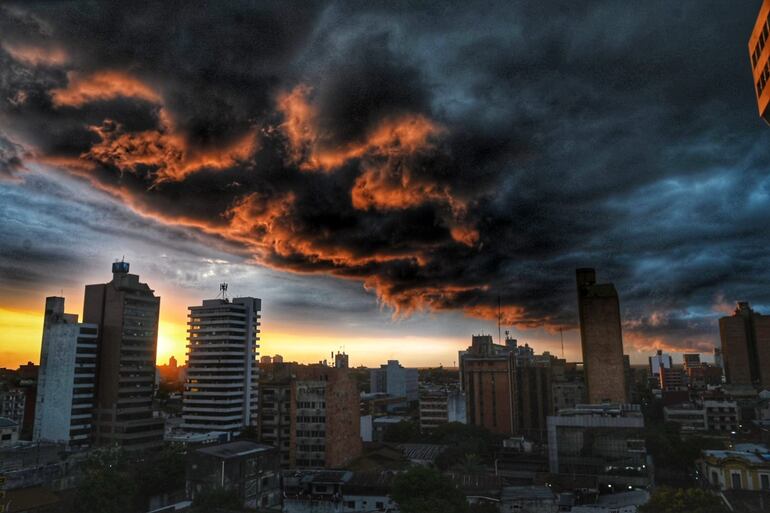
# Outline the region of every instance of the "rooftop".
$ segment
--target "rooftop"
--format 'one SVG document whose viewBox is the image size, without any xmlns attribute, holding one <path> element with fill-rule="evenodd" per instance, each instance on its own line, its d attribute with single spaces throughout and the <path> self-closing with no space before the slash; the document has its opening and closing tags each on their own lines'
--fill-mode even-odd
<svg viewBox="0 0 770 513">
<path fill-rule="evenodd" d="M 620 508 L 628 506 L 639 506 L 648 502 L 651 494 L 645 490 L 632 490 L 630 491 L 605 495 L 600 495 L 597 500 L 598 504 L 606 507 L 615 508 L 615 507 Z"/>
<path fill-rule="evenodd" d="M 431 444 L 424 444 L 406 443 L 404 444 L 399 444 L 398 448 L 402 450 L 405 456 L 411 460 L 433 461 L 449 447 L 445 445 Z"/>
<path fill-rule="evenodd" d="M 549 486 L 509 486 L 503 488 L 501 492 L 501 501 L 510 501 L 526 499 L 538 499 L 540 500 L 555 499 L 555 495 Z"/>
<path fill-rule="evenodd" d="M 14 421 L 8 418 L 4 417 L 0 417 L 0 428 L 3 428 L 16 427 L 18 424 Z"/>
<path fill-rule="evenodd" d="M 275 447 L 268 445 L 243 440 L 201 448 L 196 450 L 196 452 L 213 456 L 224 459 L 229 459 L 257 453 L 273 451 Z"/>
</svg>

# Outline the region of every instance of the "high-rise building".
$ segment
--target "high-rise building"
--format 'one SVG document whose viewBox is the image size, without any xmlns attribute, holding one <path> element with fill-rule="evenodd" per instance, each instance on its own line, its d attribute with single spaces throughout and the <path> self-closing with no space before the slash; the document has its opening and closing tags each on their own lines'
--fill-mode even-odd
<svg viewBox="0 0 770 513">
<path fill-rule="evenodd" d="M 240 297 L 232 299 L 216 299 L 204 300 L 201 306 L 189 306 L 187 376 L 183 397 L 183 429 L 189 431 L 224 431 L 241 432 L 247 427 L 257 425 L 259 369 L 258 365 L 261 299 L 249 297 Z"/>
<path fill-rule="evenodd" d="M 719 322 L 722 354 L 727 384 L 740 385 L 770 387 L 770 316 L 760 314 L 751 309 L 748 302 L 739 302 L 733 316 L 719 318 Z"/>
<path fill-rule="evenodd" d="M 468 423 L 483 427 L 495 433 L 511 435 L 515 430 L 513 416 L 513 367 L 516 362 L 516 340 L 507 338 L 505 345 L 494 344 L 491 335 L 473 335 L 471 347 L 459 353 L 461 389 L 466 393 Z"/>
<path fill-rule="evenodd" d="M 767 44 L 770 37 L 770 0 L 764 0 L 761 6 L 748 42 L 748 51 L 750 58 L 759 114 L 765 121 L 770 123 L 770 110 L 768 106 L 770 102 L 770 88 L 766 87 L 770 79 L 770 45 Z"/>
<path fill-rule="evenodd" d="M 337 368 L 322 364 L 306 365 L 276 362 L 261 365 L 259 433 L 260 441 L 279 448 L 282 467 L 316 468 L 344 466 L 359 455 L 362 449 L 360 430 L 359 396 L 356 384 L 348 368 Z"/>
<path fill-rule="evenodd" d="M 98 326 L 99 353 L 97 394 L 96 399 L 96 443 L 102 445 L 117 445 L 130 449 L 144 449 L 163 444 L 164 420 L 153 416 L 152 403 L 154 394 L 159 311 L 160 299 L 148 285 L 139 281 L 139 275 L 129 274 L 129 263 L 117 262 L 112 265 L 113 279 L 106 284 L 86 285 L 83 321 Z"/>
<path fill-rule="evenodd" d="M 723 361 L 721 349 L 720 347 L 715 347 L 713 351 L 714 361 L 714 365 L 717 367 L 722 368 L 723 366 Z"/>
<path fill-rule="evenodd" d="M 660 370 L 659 379 L 660 389 L 664 391 L 685 390 L 687 389 L 687 375 L 682 367 L 669 367 L 671 368 L 662 367 Z"/>
<path fill-rule="evenodd" d="M 600 284 L 596 283 L 596 274 L 594 269 L 584 268 L 576 270 L 580 329 L 588 401 L 595 404 L 609 402 L 622 404 L 628 402 L 625 370 L 623 354 L 623 345 L 618 295 L 612 283 Z"/>
<path fill-rule="evenodd" d="M 349 368 L 349 356 L 344 352 L 338 352 L 334 356 L 334 366 L 337 368 Z"/>
<path fill-rule="evenodd" d="M 519 346 L 514 338 L 506 337 L 504 345 L 494 343 L 490 335 L 473 336 L 471 347 L 460 353 L 461 385 L 466 397 L 468 423 L 480 426 L 499 434 L 522 436 L 532 439 L 544 440 L 546 433 L 546 419 L 560 407 L 574 406 L 573 401 L 582 399 L 583 389 L 572 368 L 568 373 L 566 362 L 547 353 L 537 356 L 529 345 Z"/>
<path fill-rule="evenodd" d="M 417 369 L 409 369 L 405 368 L 399 364 L 398 360 L 388 360 L 387 364 L 381 365 L 379 369 L 372 369 L 370 372 L 370 389 L 371 393 L 386 393 L 395 397 L 403 397 L 410 401 L 414 401 L 418 400 L 418 373 Z"/>
<path fill-rule="evenodd" d="M 686 372 L 692 369 L 700 367 L 702 363 L 700 359 L 700 353 L 684 353 L 683 355 L 684 365 L 684 369 Z"/>
<path fill-rule="evenodd" d="M 98 340 L 98 327 L 94 324 L 78 323 L 77 315 L 64 313 L 64 297 L 48 297 L 46 300 L 34 423 L 33 440 L 65 443 L 73 447 L 86 447 L 92 443 L 97 372 Z"/>
<path fill-rule="evenodd" d="M 662 352 L 662 350 L 657 350 L 656 355 L 649 357 L 650 374 L 654 376 L 659 376 L 661 368 L 665 368 L 670 369 L 673 364 L 671 356 Z"/>
</svg>

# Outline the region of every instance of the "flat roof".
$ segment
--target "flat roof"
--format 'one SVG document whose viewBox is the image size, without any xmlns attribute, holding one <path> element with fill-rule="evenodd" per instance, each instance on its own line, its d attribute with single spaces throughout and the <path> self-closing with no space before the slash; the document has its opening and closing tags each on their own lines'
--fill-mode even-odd
<svg viewBox="0 0 770 513">
<path fill-rule="evenodd" d="M 240 457 L 255 453 L 272 451 L 276 448 L 272 446 L 249 441 L 241 440 L 217 445 L 209 446 L 197 449 L 196 452 L 214 456 L 225 459 Z"/>
<path fill-rule="evenodd" d="M 507 486 L 502 489 L 501 494 L 501 501 L 507 501 L 521 499 L 536 499 L 540 500 L 547 499 L 555 500 L 557 498 L 549 486 Z"/>
<path fill-rule="evenodd" d="M 0 417 L 0 428 L 13 427 L 15 427 L 19 425 L 14 421 L 8 418 L 4 417 Z"/>
</svg>

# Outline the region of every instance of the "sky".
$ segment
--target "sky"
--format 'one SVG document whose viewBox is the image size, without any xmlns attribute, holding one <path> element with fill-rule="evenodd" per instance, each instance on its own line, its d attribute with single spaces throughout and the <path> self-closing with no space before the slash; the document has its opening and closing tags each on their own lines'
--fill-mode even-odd
<svg viewBox="0 0 770 513">
<path fill-rule="evenodd" d="M 230 295 L 263 298 L 262 353 L 310 363 L 345 349 L 354 365 L 376 365 L 394 358 L 409 366 L 452 365 L 475 333 L 497 334 L 498 303 L 504 329 L 539 350 L 564 356 L 580 361 L 574 269 L 594 266 L 600 282 L 613 281 L 620 295 L 625 351 L 639 364 L 656 350 L 711 353 L 719 338 L 717 320 L 745 299 L 761 312 L 770 312 L 770 176 L 770 128 L 758 117 L 746 44 L 761 1 L 553 1 L 533 2 L 157 2 L 153 3 L 5 2 L 0 6 L 0 368 L 39 359 L 44 297 L 64 294 L 68 312 L 81 313 L 84 284 L 109 282 L 111 262 L 123 258 L 161 297 L 158 360 L 184 359 L 186 307 L 217 295 L 220 282 L 228 282 Z"/>
</svg>

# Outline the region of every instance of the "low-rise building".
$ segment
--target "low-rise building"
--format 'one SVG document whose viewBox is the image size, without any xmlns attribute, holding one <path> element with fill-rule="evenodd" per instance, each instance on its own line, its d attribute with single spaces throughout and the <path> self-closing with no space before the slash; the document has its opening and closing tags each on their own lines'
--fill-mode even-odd
<svg viewBox="0 0 770 513">
<path fill-rule="evenodd" d="M 17 442 L 19 437 L 19 424 L 11 419 L 0 417 L 0 445 L 11 445 Z"/>
<path fill-rule="evenodd" d="M 556 513 L 558 510 L 558 504 L 557 497 L 549 486 L 511 486 L 509 487 L 504 487 L 501 492 L 499 509 L 501 513 L 519 513 L 523 512 L 532 513 Z"/>
<path fill-rule="evenodd" d="M 737 402 L 733 401 L 728 401 L 707 400 L 702 403 L 706 411 L 708 431 L 730 432 L 739 430 L 740 422 L 740 410 Z"/>
<path fill-rule="evenodd" d="M 722 491 L 731 490 L 770 491 L 770 451 L 767 446 L 755 444 L 737 444 L 733 450 L 706 450 L 701 452 L 701 457 L 696 464 L 703 480 L 715 488 Z"/>
<path fill-rule="evenodd" d="M 572 513 L 636 513 L 639 507 L 648 502 L 650 498 L 650 493 L 645 490 L 633 490 L 629 491 L 611 494 L 598 495 L 596 503 L 587 505 L 573 506 L 569 511 Z"/>
<path fill-rule="evenodd" d="M 424 431 L 434 429 L 442 425 L 453 422 L 467 423 L 465 396 L 463 392 L 459 390 L 444 387 L 436 389 L 422 391 L 420 395 L 419 402 L 420 429 Z"/>
<path fill-rule="evenodd" d="M 15 387 L 9 387 L 4 390 L 0 384 L 0 417 L 11 419 L 21 425 L 24 419 L 26 400 L 26 394 L 24 389 Z"/>
<path fill-rule="evenodd" d="M 664 407 L 664 417 L 667 422 L 673 422 L 679 424 L 683 432 L 711 431 L 716 432 L 730 432 L 738 430 L 740 422 L 740 410 L 737 403 L 733 401 L 713 400 L 705 400 L 701 404 L 685 403 Z"/>
<path fill-rule="evenodd" d="M 393 474 L 389 472 L 355 472 L 343 470 L 293 472 L 283 476 L 284 487 L 283 513 L 345 513 L 378 512 L 398 513 L 398 505 L 388 496 Z"/>
<path fill-rule="evenodd" d="M 678 424 L 682 433 L 690 432 L 707 431 L 707 418 L 705 409 L 696 405 L 689 403 L 669 406 L 664 407 L 664 418 L 666 422 L 672 422 Z"/>
<path fill-rule="evenodd" d="M 622 405 L 602 404 L 600 405 L 579 405 L 574 409 L 562 410 L 559 415 L 548 417 L 548 435 L 549 465 L 551 474 L 578 475 L 591 480 L 595 488 L 602 484 L 626 487 L 648 486 L 650 481 L 646 450 L 643 433 L 644 420 L 638 405 Z"/>
<path fill-rule="evenodd" d="M 203 447 L 189 453 L 186 474 L 186 485 L 188 497 L 192 499 L 213 490 L 222 489 L 236 493 L 245 508 L 267 508 L 280 507 L 281 501 L 280 466 L 277 451 L 271 446 L 243 440 L 228 443 Z"/>
</svg>

